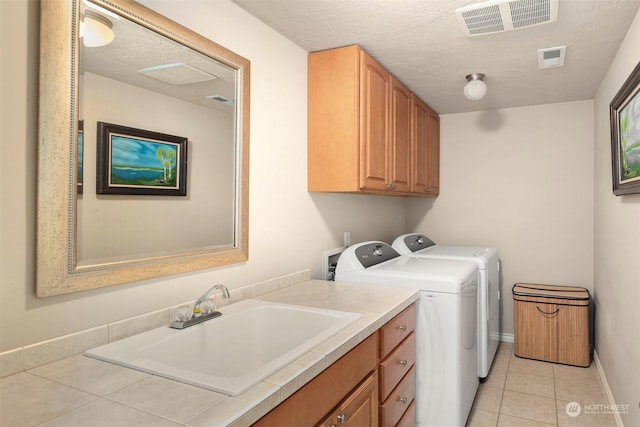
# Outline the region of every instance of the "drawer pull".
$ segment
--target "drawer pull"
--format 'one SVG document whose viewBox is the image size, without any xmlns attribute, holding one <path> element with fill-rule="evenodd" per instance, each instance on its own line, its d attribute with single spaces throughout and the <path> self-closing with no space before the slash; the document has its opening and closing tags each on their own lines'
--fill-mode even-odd
<svg viewBox="0 0 640 427">
<path fill-rule="evenodd" d="M 406 405 L 408 401 L 407 397 L 403 397 L 399 399 L 402 403 Z"/>
<path fill-rule="evenodd" d="M 403 366 L 407 366 L 408 363 L 407 360 L 401 360 L 400 359 L 399 364 Z"/>
<path fill-rule="evenodd" d="M 407 326 L 403 324 L 404 325 L 402 325 L 398 328 L 403 331 L 406 331 L 407 330 Z"/>
<path fill-rule="evenodd" d="M 342 414 L 337 416 L 337 420 L 339 424 L 343 424 L 346 423 L 347 419 L 347 415 L 346 414 Z"/>
</svg>

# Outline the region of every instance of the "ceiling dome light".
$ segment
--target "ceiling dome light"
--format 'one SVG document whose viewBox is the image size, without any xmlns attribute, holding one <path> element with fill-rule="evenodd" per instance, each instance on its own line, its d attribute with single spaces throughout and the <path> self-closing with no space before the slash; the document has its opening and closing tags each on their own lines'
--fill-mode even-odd
<svg viewBox="0 0 640 427">
<path fill-rule="evenodd" d="M 466 76 L 467 81 L 468 81 L 464 87 L 463 92 L 466 98 L 473 101 L 480 100 L 486 95 L 487 91 L 487 85 L 483 80 L 485 77 L 485 75 L 481 73 L 473 73 Z"/>
<path fill-rule="evenodd" d="M 112 42 L 115 37 L 112 27 L 111 21 L 97 13 L 91 11 L 87 11 L 84 16 L 81 22 L 80 35 L 83 39 L 83 42 L 86 47 L 98 47 L 106 45 Z"/>
</svg>

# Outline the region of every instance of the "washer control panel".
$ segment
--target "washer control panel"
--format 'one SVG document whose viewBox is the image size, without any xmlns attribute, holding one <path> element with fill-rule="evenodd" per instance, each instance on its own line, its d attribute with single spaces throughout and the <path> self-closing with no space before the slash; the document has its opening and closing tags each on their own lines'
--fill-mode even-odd
<svg viewBox="0 0 640 427">
<path fill-rule="evenodd" d="M 370 267 L 400 256 L 398 252 L 389 245 L 381 242 L 377 243 L 370 243 L 356 248 L 355 254 L 359 262 L 366 268 Z"/>
<path fill-rule="evenodd" d="M 411 252 L 415 252 L 436 245 L 433 241 L 426 236 L 421 234 L 412 234 L 404 237 L 404 242 L 407 247 Z"/>
</svg>

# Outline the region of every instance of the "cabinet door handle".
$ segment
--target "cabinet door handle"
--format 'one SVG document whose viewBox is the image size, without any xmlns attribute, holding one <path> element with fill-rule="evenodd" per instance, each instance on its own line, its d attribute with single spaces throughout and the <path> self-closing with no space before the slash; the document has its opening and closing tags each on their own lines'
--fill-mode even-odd
<svg viewBox="0 0 640 427">
<path fill-rule="evenodd" d="M 408 363 L 407 360 L 401 360 L 400 359 L 399 364 L 403 366 L 407 366 Z"/>
<path fill-rule="evenodd" d="M 347 419 L 348 418 L 346 414 L 340 414 L 342 415 L 338 415 L 337 418 L 339 424 L 343 424 L 346 423 Z"/>
<path fill-rule="evenodd" d="M 398 328 L 403 331 L 406 331 L 407 330 L 407 326 L 403 324 L 404 325 L 402 325 Z"/>
<path fill-rule="evenodd" d="M 408 401 L 407 397 L 403 397 L 399 399 L 402 403 L 406 405 Z"/>
</svg>

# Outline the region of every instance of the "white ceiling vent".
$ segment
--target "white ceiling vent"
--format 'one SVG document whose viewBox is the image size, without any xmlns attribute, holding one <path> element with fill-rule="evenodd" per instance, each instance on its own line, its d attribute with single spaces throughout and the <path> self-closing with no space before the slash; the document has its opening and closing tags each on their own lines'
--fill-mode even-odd
<svg viewBox="0 0 640 427">
<path fill-rule="evenodd" d="M 454 11 L 465 34 L 468 37 L 514 30 L 556 21 L 558 14 L 558 0 L 491 0 L 463 7 Z"/>
<path fill-rule="evenodd" d="M 566 46 L 560 46 L 558 47 L 548 48 L 542 49 L 538 49 L 538 63 L 539 69 L 547 68 L 560 67 L 564 65 L 566 49 Z"/>
<path fill-rule="evenodd" d="M 234 101 L 221 95 L 209 95 L 205 98 L 221 103 L 229 105 L 233 105 Z"/>
<path fill-rule="evenodd" d="M 170 63 L 146 68 L 138 70 L 138 72 L 149 77 L 159 80 L 172 85 L 191 84 L 211 80 L 218 78 L 214 75 L 187 64 L 181 63 Z"/>
</svg>

